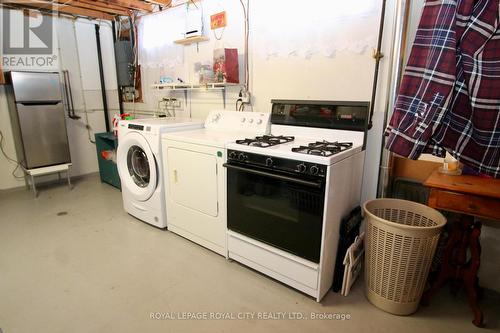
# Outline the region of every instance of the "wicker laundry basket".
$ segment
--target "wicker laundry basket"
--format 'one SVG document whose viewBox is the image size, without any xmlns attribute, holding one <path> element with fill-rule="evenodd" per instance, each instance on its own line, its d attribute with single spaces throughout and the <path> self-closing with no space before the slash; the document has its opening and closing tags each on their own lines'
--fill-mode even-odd
<svg viewBox="0 0 500 333">
<path fill-rule="evenodd" d="M 365 249 L 365 290 L 368 300 L 374 305 L 387 312 L 399 315 L 408 315 L 416 311 L 425 286 L 430 267 L 438 242 L 441 231 L 446 222 L 446 218 L 438 211 L 427 206 L 406 200 L 392 199 L 377 199 L 366 202 L 363 207 L 365 214 L 366 226 Z"/>
</svg>

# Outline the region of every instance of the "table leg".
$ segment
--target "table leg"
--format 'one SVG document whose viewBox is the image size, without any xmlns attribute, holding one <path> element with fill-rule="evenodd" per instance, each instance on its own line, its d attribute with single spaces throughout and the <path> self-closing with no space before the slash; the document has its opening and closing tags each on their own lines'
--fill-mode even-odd
<svg viewBox="0 0 500 333">
<path fill-rule="evenodd" d="M 448 280 L 452 279 L 454 283 L 452 291 L 458 291 L 457 285 L 462 285 L 466 292 L 469 304 L 473 311 L 474 315 L 473 324 L 479 327 L 483 327 L 483 315 L 478 304 L 478 296 L 479 290 L 477 274 L 480 266 L 480 254 L 481 252 L 479 240 L 481 225 L 479 222 L 475 222 L 473 216 L 462 215 L 461 219 L 452 225 L 449 236 L 443 255 L 441 268 L 436 279 L 429 290 L 425 292 L 422 298 L 422 304 L 425 305 L 429 303 L 431 298 Z M 467 253 L 469 249 L 471 258 L 467 261 Z"/>
<path fill-rule="evenodd" d="M 472 225 L 472 230 L 470 236 L 470 242 L 469 244 L 471 257 L 467 267 L 463 269 L 463 280 L 465 289 L 469 303 L 474 313 L 474 317 L 473 324 L 479 327 L 483 327 L 483 314 L 479 307 L 478 302 L 479 287 L 477 275 L 480 265 L 480 259 L 481 249 L 479 239 L 481 228 L 481 223 L 477 222 Z"/>
<path fill-rule="evenodd" d="M 34 198 L 37 198 L 37 192 L 35 182 L 34 176 L 33 175 L 29 175 L 31 176 L 31 185 L 33 190 L 34 196 Z"/>
<path fill-rule="evenodd" d="M 67 175 L 67 179 L 69 190 L 73 189 L 72 188 L 71 182 L 70 180 L 69 167 L 67 171 L 66 170 Z"/>
<path fill-rule="evenodd" d="M 424 305 L 428 305 L 430 303 L 430 299 L 450 278 L 454 277 L 456 270 L 454 266 L 452 265 L 453 261 L 453 257 L 456 248 L 460 243 L 462 239 L 463 233 L 461 227 L 457 222 L 451 225 L 446 244 L 443 252 L 441 268 L 440 269 L 437 276 L 430 289 L 424 293 L 422 299 L 421 303 Z"/>
</svg>

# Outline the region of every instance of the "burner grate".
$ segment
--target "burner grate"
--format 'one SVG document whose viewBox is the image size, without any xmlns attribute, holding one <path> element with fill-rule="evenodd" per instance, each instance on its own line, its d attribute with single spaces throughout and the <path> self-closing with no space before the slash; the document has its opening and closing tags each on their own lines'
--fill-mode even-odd
<svg viewBox="0 0 500 333">
<path fill-rule="evenodd" d="M 282 136 L 264 135 L 262 136 L 258 136 L 252 139 L 248 139 L 236 140 L 236 143 L 239 144 L 258 147 L 265 148 L 285 143 L 294 141 L 294 136 Z"/>
<path fill-rule="evenodd" d="M 313 143 L 310 143 L 306 146 L 301 146 L 292 148 L 292 152 L 295 152 L 305 154 L 323 156 L 328 157 L 349 149 L 353 146 L 353 142 L 334 142 L 322 141 L 318 141 Z"/>
</svg>

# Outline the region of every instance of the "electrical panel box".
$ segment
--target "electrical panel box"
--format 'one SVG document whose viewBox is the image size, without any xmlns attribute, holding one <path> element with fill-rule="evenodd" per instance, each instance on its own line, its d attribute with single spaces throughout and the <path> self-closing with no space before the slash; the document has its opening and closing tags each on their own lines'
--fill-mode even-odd
<svg viewBox="0 0 500 333">
<path fill-rule="evenodd" d="M 134 87 L 134 58 L 131 41 L 117 41 L 115 44 L 115 50 L 117 71 L 117 75 L 118 85 L 121 87 Z"/>
</svg>

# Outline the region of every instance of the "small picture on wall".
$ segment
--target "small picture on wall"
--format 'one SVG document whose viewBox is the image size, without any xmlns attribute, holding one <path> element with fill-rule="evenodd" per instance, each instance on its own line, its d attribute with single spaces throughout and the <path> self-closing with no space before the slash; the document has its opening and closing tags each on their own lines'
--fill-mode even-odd
<svg viewBox="0 0 500 333">
<path fill-rule="evenodd" d="M 238 57 L 238 53 L 236 48 L 223 48 L 219 49 L 214 49 L 214 59 L 213 70 L 215 77 L 215 82 L 226 83 L 239 83 L 239 74 Z"/>
</svg>

